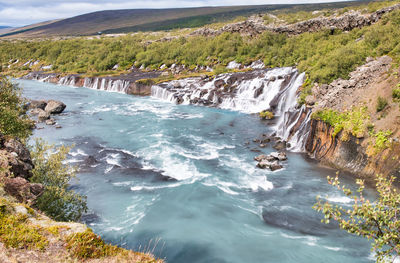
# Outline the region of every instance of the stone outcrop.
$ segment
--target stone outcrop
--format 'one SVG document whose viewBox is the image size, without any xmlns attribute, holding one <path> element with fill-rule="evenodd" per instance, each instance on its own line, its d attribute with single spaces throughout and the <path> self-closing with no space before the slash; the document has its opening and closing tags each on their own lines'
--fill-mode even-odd
<svg viewBox="0 0 400 263">
<path fill-rule="evenodd" d="M 4 136 L 0 134 L 0 156 L 2 160 L 0 160 L 2 168 L 8 167 L 10 172 L 13 176 L 28 179 L 32 176 L 31 170 L 34 168 L 33 163 L 29 151 L 19 140 L 15 139 L 9 139 L 7 140 Z M 6 176 L 10 176 L 12 175 L 6 172 Z"/>
<path fill-rule="evenodd" d="M 345 31 L 349 31 L 355 28 L 359 28 L 370 25 L 377 22 L 386 14 L 400 8 L 400 4 L 398 4 L 393 6 L 381 9 L 370 14 L 362 14 L 356 11 L 351 11 L 337 17 L 336 16 L 330 17 L 320 17 L 288 25 L 265 25 L 261 16 L 254 16 L 245 21 L 226 25 L 218 30 L 207 28 L 202 28 L 193 32 L 192 35 L 211 36 L 215 36 L 226 32 L 252 36 L 268 31 L 278 33 L 285 33 L 289 35 L 296 35 L 308 32 L 315 32 L 327 29 L 333 30 L 337 29 Z"/>
<path fill-rule="evenodd" d="M 3 184 L 5 192 L 14 197 L 20 202 L 31 204 L 34 204 L 36 199 L 43 193 L 44 187 L 40 184 L 35 184 L 28 181 L 32 176 L 32 170 L 34 167 L 29 150 L 25 146 L 24 144 L 17 139 L 7 139 L 2 135 L 0 133 L 0 182 Z"/>
<path fill-rule="evenodd" d="M 347 98 L 348 96 L 352 96 L 355 90 L 364 90 L 366 87 L 379 79 L 383 73 L 385 73 L 390 69 L 392 60 L 389 56 L 384 56 L 376 59 L 370 58 L 365 59 L 367 63 L 359 67 L 354 71 L 349 74 L 350 78 L 348 80 L 338 79 L 329 84 L 321 85 L 316 84 L 313 89 L 313 94 L 311 99 L 306 99 L 306 103 L 312 106 L 318 100 L 318 105 L 314 107 L 314 111 L 324 108 L 331 108 L 339 110 L 343 110 L 344 103 L 343 103 L 343 98 Z"/>
<path fill-rule="evenodd" d="M 40 184 L 30 183 L 25 179 L 20 177 L 15 177 L 17 178 L 5 178 L 4 181 L 4 190 L 10 195 L 16 198 L 19 202 L 26 203 L 33 205 L 37 199 L 44 191 L 44 187 Z"/>
<path fill-rule="evenodd" d="M 54 100 L 49 100 L 44 110 L 48 113 L 51 114 L 59 114 L 63 112 L 66 107 L 66 106 L 63 102 Z"/>
<path fill-rule="evenodd" d="M 279 163 L 282 161 L 286 161 L 287 157 L 285 153 L 283 152 L 274 152 L 269 155 L 260 155 L 255 157 L 254 160 L 258 162 L 257 167 L 261 168 L 262 169 L 269 169 L 272 171 L 274 171 L 282 169 L 284 167 Z"/>
</svg>

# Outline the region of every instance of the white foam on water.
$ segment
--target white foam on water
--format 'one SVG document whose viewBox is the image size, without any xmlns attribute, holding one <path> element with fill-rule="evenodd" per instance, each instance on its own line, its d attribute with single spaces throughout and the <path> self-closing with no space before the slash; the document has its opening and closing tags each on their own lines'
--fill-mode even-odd
<svg viewBox="0 0 400 263">
<path fill-rule="evenodd" d="M 72 163 L 76 163 L 83 162 L 83 160 L 78 160 L 80 159 L 71 158 L 73 159 L 68 159 L 62 162 L 64 163 L 68 163 L 68 164 Z"/>
<path fill-rule="evenodd" d="M 338 247 L 322 246 L 325 248 L 329 250 L 336 251 L 344 250 L 342 248 Z"/>
<path fill-rule="evenodd" d="M 215 182 L 203 182 L 202 184 L 209 187 L 216 187 L 222 191 L 230 195 L 235 195 L 233 196 L 239 195 L 239 193 L 232 190 L 231 187 L 239 188 L 241 188 L 237 186 L 237 185 L 230 182 L 226 182 L 219 181 Z"/>
<path fill-rule="evenodd" d="M 347 204 L 351 203 L 354 201 L 350 198 L 345 196 L 330 196 L 326 198 L 326 200 L 336 203 L 340 203 Z"/>
<path fill-rule="evenodd" d="M 248 184 L 247 184 L 250 189 L 255 192 L 261 189 L 267 191 L 271 190 L 274 188 L 272 183 L 267 180 L 266 176 L 245 176 L 247 177 L 246 179 L 248 182 Z"/>
<path fill-rule="evenodd" d="M 120 155 L 117 153 L 113 153 L 111 154 L 107 154 L 107 157 L 106 155 L 105 159 L 107 163 L 108 164 L 117 166 L 121 166 L 120 161 Z"/>
<path fill-rule="evenodd" d="M 113 164 L 112 166 L 108 166 L 104 171 L 105 174 L 107 174 L 114 168 Z"/>
<path fill-rule="evenodd" d="M 84 156 L 88 156 L 88 154 L 86 154 L 83 150 L 79 149 L 78 149 L 75 151 L 69 152 L 70 155 L 74 157 L 79 156 L 77 155 Z"/>
<path fill-rule="evenodd" d="M 185 183 L 169 183 L 167 184 L 151 186 L 134 186 L 129 189 L 132 191 L 152 191 L 167 188 L 173 188 L 178 187 L 183 185 Z"/>
</svg>

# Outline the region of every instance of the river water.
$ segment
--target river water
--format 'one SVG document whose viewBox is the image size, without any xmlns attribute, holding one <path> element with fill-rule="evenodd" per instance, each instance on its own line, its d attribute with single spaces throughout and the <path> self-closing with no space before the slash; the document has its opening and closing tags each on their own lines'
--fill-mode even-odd
<svg viewBox="0 0 400 263">
<path fill-rule="evenodd" d="M 76 145 L 69 156 L 69 162 L 80 167 L 79 181 L 73 181 L 73 188 L 88 197 L 89 214 L 84 217 L 86 223 L 106 240 L 130 249 L 151 252 L 168 262 L 179 263 L 221 262 L 238 263 L 284 262 L 352 262 L 371 262 L 369 242 L 346 233 L 333 224 L 327 225 L 320 223 L 321 215 L 312 209 L 317 194 L 343 206 L 351 206 L 351 201 L 326 183 L 326 176 L 336 174 L 333 170 L 319 168 L 316 163 L 297 153 L 289 153 L 283 170 L 272 172 L 256 168 L 256 163 L 252 158 L 261 153 L 251 152 L 257 145 L 251 141 L 269 129 L 265 123 L 260 122 L 257 116 L 221 109 L 187 105 L 176 105 L 156 99 L 24 80 L 18 80 L 25 96 L 32 99 L 55 99 L 63 101 L 67 106 L 65 113 L 55 118 L 62 129 L 38 124 L 45 129 L 35 130 L 34 135 L 56 144 Z M 270 146 L 261 150 L 265 154 L 274 151 Z M 352 184 L 351 179 L 342 178 L 345 183 Z"/>
</svg>

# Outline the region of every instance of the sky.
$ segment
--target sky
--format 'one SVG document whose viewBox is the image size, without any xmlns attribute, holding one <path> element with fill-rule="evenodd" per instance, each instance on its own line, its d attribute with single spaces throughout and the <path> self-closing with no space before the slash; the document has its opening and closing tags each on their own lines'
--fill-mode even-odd
<svg viewBox="0 0 400 263">
<path fill-rule="evenodd" d="M 188 7 L 211 6 L 242 5 L 280 4 L 309 3 L 331 2 L 332 0 L 260 0 L 192 0 L 194 1 L 186 0 L 117 0 L 112 1 L 110 0 L 0 0 L 0 26 L 22 26 L 45 21 L 70 17 L 91 12 L 103 10 L 122 9 L 151 8 L 165 8 Z M 337 0 L 341 2 L 346 0 Z"/>
</svg>

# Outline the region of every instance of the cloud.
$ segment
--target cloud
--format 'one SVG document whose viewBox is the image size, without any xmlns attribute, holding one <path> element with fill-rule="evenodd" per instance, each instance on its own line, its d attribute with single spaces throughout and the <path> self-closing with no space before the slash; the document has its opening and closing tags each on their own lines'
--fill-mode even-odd
<svg viewBox="0 0 400 263">
<path fill-rule="evenodd" d="M 192 1 L 186 0 L 174 0 L 170 1 L 164 0 L 141 0 L 137 1 L 117 0 L 114 1 L 106 0 L 91 1 L 87 0 L 55 0 L 51 1 L 45 0 L 0 0 L 0 25 L 17 26 L 21 26 L 49 20 L 65 18 L 96 11 L 105 10 L 125 9 L 148 8 L 168 8 L 187 7 L 210 6 L 239 5 L 281 4 L 308 3 L 315 3 L 330 2 L 330 0 L 303 0 L 299 1 L 291 0 L 267 0 L 263 1 L 255 0 L 199 0 Z"/>
</svg>

